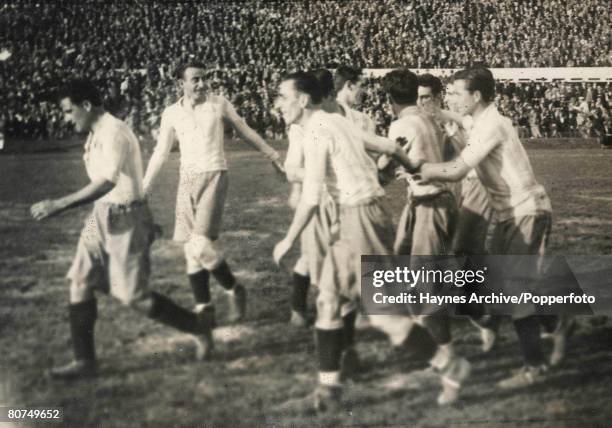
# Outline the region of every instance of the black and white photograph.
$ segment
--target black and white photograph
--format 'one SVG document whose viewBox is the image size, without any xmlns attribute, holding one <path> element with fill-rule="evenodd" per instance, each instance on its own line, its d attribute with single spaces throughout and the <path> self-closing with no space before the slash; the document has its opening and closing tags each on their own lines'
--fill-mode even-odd
<svg viewBox="0 0 612 428">
<path fill-rule="evenodd" d="M 612 425 L 612 40 L 608 0 L 175 0 L 0 0 L 0 427 L 231 427 L 607 427 Z"/>
</svg>

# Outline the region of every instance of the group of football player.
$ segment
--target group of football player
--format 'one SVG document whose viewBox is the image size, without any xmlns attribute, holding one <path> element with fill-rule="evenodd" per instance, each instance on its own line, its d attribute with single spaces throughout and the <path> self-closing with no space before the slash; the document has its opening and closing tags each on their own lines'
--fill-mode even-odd
<svg viewBox="0 0 612 428">
<path fill-rule="evenodd" d="M 144 175 L 138 142 L 129 127 L 103 110 L 98 89 L 88 81 L 69 81 L 58 97 L 67 120 L 74 123 L 78 131 L 88 132 L 84 159 L 91 184 L 62 198 L 46 200 L 32 206 L 32 215 L 39 220 L 95 200 L 94 209 L 84 226 L 70 273 L 70 325 L 75 357 L 70 363 L 50 370 L 53 377 L 70 378 L 92 375 L 98 372 L 93 336 L 97 310 L 95 291 L 101 289 L 152 318 L 193 336 L 200 359 L 212 355 L 216 317 L 210 290 L 211 274 L 227 293 L 231 321 L 241 321 L 246 314 L 246 288 L 236 280 L 219 247 L 222 212 L 228 188 L 227 165 L 224 149 L 224 123 L 229 123 L 240 136 L 267 156 L 276 170 L 285 174 L 292 187 L 288 202 L 296 212 L 285 237 L 274 247 L 273 258 L 278 265 L 299 239 L 301 253 L 293 269 L 290 324 L 308 327 L 308 291 L 317 287 L 315 333 L 320 382 L 313 395 L 316 409 L 323 411 L 341 404 L 343 380 L 360 366 L 354 337 L 361 295 L 361 255 L 402 255 L 425 256 L 505 254 L 533 255 L 519 259 L 509 269 L 538 275 L 551 227 L 551 206 L 546 191 L 536 180 L 527 155 L 510 120 L 500 114 L 494 104 L 495 80 L 488 68 L 475 68 L 457 71 L 445 86 L 432 74 L 417 75 L 406 69 L 395 69 L 384 76 L 381 83 L 395 117 L 387 137 L 376 135 L 373 120 L 353 108 L 359 103 L 364 79 L 361 70 L 343 65 L 333 72 L 323 69 L 290 73 L 281 80 L 275 105 L 288 127 L 289 147 L 283 168 L 279 154 L 245 123 L 228 100 L 208 90 L 203 63 L 189 61 L 176 72 L 183 96 L 163 112 L 158 142 Z M 451 311 L 446 306 L 408 305 L 402 314 L 367 316 L 367 323 L 387 334 L 392 346 L 410 358 L 416 346 L 440 379 L 439 405 L 454 403 L 471 370 L 470 362 L 458 353 L 453 343 Z M 196 303 L 195 311 L 182 308 L 167 297 L 149 290 L 150 248 L 157 232 L 146 200 L 176 141 L 179 145 L 181 160 L 174 239 L 183 242 L 187 273 Z M 515 305 L 507 309 L 519 340 L 524 367 L 498 384 L 500 388 L 520 388 L 542 380 L 550 367 L 560 364 L 564 357 L 570 322 L 567 317 L 538 315 L 533 306 Z M 485 305 L 476 305 L 467 315 L 481 332 L 483 352 L 492 350 L 502 317 L 490 313 Z M 386 206 L 384 184 L 394 178 L 406 183 L 406 203 L 396 227 Z M 541 327 L 554 339 L 552 355 L 543 356 Z M 513 290 L 512 280 L 502 280 L 486 286 L 500 292 Z M 486 249 L 487 231 L 491 231 L 490 245 Z"/>
</svg>

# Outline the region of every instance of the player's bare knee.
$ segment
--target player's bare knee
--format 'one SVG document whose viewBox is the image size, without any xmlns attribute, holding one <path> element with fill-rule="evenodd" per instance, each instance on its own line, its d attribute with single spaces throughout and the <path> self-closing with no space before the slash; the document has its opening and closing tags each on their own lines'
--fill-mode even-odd
<svg viewBox="0 0 612 428">
<path fill-rule="evenodd" d="M 340 309 L 339 305 L 331 300 L 319 295 L 316 302 L 317 310 L 316 328 L 325 330 L 329 329 L 342 328 L 342 319 L 340 315 Z"/>
<path fill-rule="evenodd" d="M 215 245 L 213 241 L 207 237 L 202 235 L 193 234 L 184 246 L 185 255 L 187 266 L 187 273 L 193 273 L 202 269 L 213 270 L 222 260 L 222 255 Z"/>
</svg>

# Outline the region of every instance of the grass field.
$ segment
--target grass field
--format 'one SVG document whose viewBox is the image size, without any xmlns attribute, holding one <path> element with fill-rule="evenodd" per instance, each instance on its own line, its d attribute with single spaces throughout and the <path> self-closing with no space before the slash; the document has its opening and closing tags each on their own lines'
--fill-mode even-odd
<svg viewBox="0 0 612 428">
<path fill-rule="evenodd" d="M 316 369 L 312 333 L 287 326 L 289 265 L 279 271 L 272 263 L 270 252 L 289 224 L 291 213 L 285 203 L 288 186 L 276 177 L 261 156 L 249 151 L 230 151 L 230 193 L 226 207 L 222 240 L 232 267 L 249 290 L 249 314 L 245 323 L 235 327 L 221 326 L 215 333 L 219 349 L 213 362 L 195 363 L 186 339 L 102 297 L 96 339 L 102 374 L 93 380 L 70 383 L 49 381 L 42 373 L 52 364 L 66 362 L 71 356 L 67 314 L 67 283 L 64 276 L 72 259 L 86 207 L 39 224 L 30 219 L 28 209 L 33 202 L 77 189 L 87 182 L 79 151 L 60 153 L 0 156 L 0 403 L 24 406 L 63 406 L 65 421 L 51 426 L 74 427 L 152 427 L 403 426 L 441 427 L 448 426 L 548 426 L 553 427 L 612 426 L 612 325 L 593 325 L 585 320 L 572 340 L 568 360 L 547 382 L 521 392 L 497 391 L 494 384 L 520 364 L 515 336 L 506 325 L 500 346 L 488 357 L 480 355 L 477 333 L 462 321 L 456 326 L 459 348 L 474 364 L 474 373 L 457 406 L 441 409 L 434 404 L 438 389 L 433 379 L 422 372 L 408 372 L 409 365 L 392 352 L 384 337 L 368 330 L 358 332 L 358 348 L 366 367 L 346 393 L 347 413 L 318 417 L 310 412 L 302 400 L 314 388 Z M 533 149 L 528 150 L 538 177 L 550 193 L 554 210 L 554 224 L 550 252 L 558 254 L 612 254 L 612 151 L 571 149 Z M 155 214 L 166 235 L 154 245 L 152 286 L 190 307 L 193 303 L 184 270 L 182 248 L 170 241 L 178 165 L 177 154 L 173 154 L 152 200 Z M 389 187 L 393 212 L 398 215 L 404 196 L 400 185 Z M 219 315 L 224 313 L 223 297 L 216 286 L 213 290 Z"/>
</svg>

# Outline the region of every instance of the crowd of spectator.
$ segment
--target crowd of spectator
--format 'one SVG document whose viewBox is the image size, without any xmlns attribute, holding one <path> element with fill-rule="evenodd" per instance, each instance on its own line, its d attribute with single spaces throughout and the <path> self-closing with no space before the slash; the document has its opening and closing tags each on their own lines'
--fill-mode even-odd
<svg viewBox="0 0 612 428">
<path fill-rule="evenodd" d="M 511 118 L 521 137 L 526 138 L 561 137 L 599 137 L 609 132 L 611 121 L 610 107 L 612 102 L 612 83 L 575 82 L 506 82 L 498 81 L 495 102 L 501 113 Z M 377 79 L 370 79 L 366 88 L 366 95 L 364 101 L 364 108 L 376 121 L 379 133 L 385 133 L 392 118 L 391 113 L 385 102 L 385 94 L 380 90 Z"/>
<path fill-rule="evenodd" d="M 608 1 L 604 0 L 480 0 L 382 1 L 218 2 L 103 2 L 92 0 L 77 2 L 42 2 L 34 0 L 5 1 L 0 7 L 0 49 L 12 54 L 0 64 L 0 119 L 8 136 L 28 138 L 62 137 L 68 133 L 52 95 L 58 82 L 69 76 L 80 75 L 92 78 L 104 88 L 108 110 L 129 121 L 139 134 L 149 137 L 157 126 L 162 108 L 176 99 L 177 89 L 172 71 L 191 54 L 210 65 L 209 78 L 214 90 L 225 92 L 253 128 L 272 137 L 283 135 L 283 124 L 271 112 L 273 92 L 280 75 L 287 70 L 345 64 L 369 68 L 391 68 L 401 66 L 412 68 L 459 68 L 482 62 L 492 67 L 611 66 Z M 514 120 L 525 136 L 537 135 L 532 124 L 537 123 L 541 135 L 592 134 L 609 114 L 610 85 L 567 83 L 500 84 L 499 107 Z M 383 128 L 389 119 L 384 98 L 371 80 L 363 105 Z"/>
</svg>

